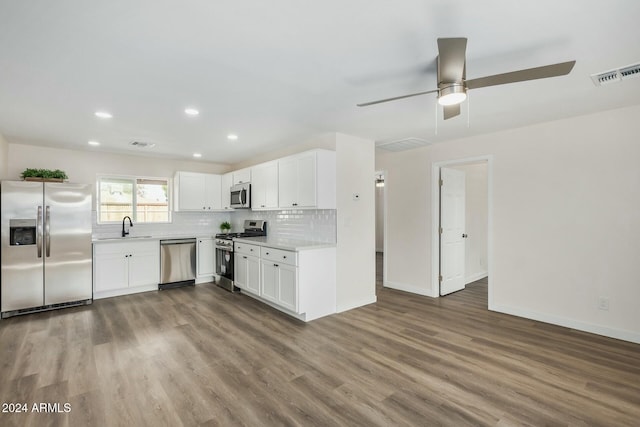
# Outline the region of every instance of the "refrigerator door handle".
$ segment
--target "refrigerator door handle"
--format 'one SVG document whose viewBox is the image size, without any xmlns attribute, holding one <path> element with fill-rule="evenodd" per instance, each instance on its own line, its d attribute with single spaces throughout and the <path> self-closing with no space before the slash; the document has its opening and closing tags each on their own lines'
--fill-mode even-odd
<svg viewBox="0 0 640 427">
<path fill-rule="evenodd" d="M 42 259 L 42 232 L 43 234 L 42 225 L 42 206 L 38 206 L 37 211 L 36 234 L 37 257 Z"/>
<path fill-rule="evenodd" d="M 45 249 L 46 257 L 50 257 L 50 243 L 51 239 L 50 232 L 50 206 L 46 206 L 45 211 L 44 229 L 45 239 Z"/>
</svg>

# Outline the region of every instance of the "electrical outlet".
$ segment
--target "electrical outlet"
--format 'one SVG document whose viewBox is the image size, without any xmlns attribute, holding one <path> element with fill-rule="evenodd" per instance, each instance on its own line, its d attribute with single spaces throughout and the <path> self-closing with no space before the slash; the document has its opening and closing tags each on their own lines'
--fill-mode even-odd
<svg viewBox="0 0 640 427">
<path fill-rule="evenodd" d="M 605 297 L 599 297 L 598 302 L 598 309 L 601 310 L 608 311 L 609 309 L 609 299 Z"/>
</svg>

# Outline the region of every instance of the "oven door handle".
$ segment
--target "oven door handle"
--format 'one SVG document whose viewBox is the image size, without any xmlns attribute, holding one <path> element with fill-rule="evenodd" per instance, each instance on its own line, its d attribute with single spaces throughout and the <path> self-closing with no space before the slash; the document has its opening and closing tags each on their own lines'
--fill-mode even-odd
<svg viewBox="0 0 640 427">
<path fill-rule="evenodd" d="M 229 252 L 233 252 L 233 248 L 231 247 L 219 246 L 215 246 L 215 248 L 221 250 Z"/>
</svg>

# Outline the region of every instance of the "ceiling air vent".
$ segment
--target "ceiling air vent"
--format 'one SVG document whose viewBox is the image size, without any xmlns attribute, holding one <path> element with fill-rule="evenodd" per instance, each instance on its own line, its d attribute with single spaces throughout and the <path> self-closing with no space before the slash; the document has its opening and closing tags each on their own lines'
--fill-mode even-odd
<svg viewBox="0 0 640 427">
<path fill-rule="evenodd" d="M 616 69 L 591 75 L 591 79 L 596 86 L 600 86 L 605 85 L 610 83 L 619 82 L 626 79 L 633 77 L 640 76 L 640 64 L 634 64 Z"/>
<path fill-rule="evenodd" d="M 399 151 L 403 151 L 426 146 L 432 144 L 425 140 L 419 138 L 413 137 L 387 142 L 380 142 L 376 143 L 376 147 L 384 150 L 396 152 Z"/>
<path fill-rule="evenodd" d="M 157 144 L 153 143 L 137 141 L 134 141 L 130 142 L 130 145 L 138 148 L 152 148 Z"/>
</svg>

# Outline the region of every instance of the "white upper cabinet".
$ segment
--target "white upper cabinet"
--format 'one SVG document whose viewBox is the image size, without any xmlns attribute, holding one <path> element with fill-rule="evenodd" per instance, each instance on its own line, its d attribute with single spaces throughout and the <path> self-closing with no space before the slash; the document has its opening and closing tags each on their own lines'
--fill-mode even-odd
<svg viewBox="0 0 640 427">
<path fill-rule="evenodd" d="M 213 174 L 205 174 L 205 201 L 204 206 L 206 206 L 207 210 L 222 210 L 221 193 L 221 175 Z"/>
<path fill-rule="evenodd" d="M 326 150 L 314 150 L 278 160 L 278 195 L 280 208 L 303 208 L 336 209 L 336 163 L 335 152 Z"/>
<path fill-rule="evenodd" d="M 277 161 L 273 161 L 255 166 L 251 168 L 252 183 L 251 194 L 251 208 L 254 210 L 278 208 L 278 165 Z"/>
<path fill-rule="evenodd" d="M 202 210 L 203 208 L 205 189 L 205 182 L 203 174 L 187 172 L 178 172 L 175 177 L 175 198 L 174 203 L 176 211 L 185 211 Z"/>
<path fill-rule="evenodd" d="M 221 188 L 221 175 L 190 172 L 177 172 L 174 179 L 175 196 L 174 203 L 174 210 L 179 211 L 213 211 L 222 209 Z"/>
<path fill-rule="evenodd" d="M 232 185 L 233 181 L 233 173 L 231 172 L 221 176 L 221 204 L 223 210 L 228 210 L 232 209 L 230 205 L 230 189 Z"/>
<path fill-rule="evenodd" d="M 251 173 L 251 168 L 247 168 L 243 169 L 232 172 L 233 176 L 233 179 L 232 184 L 234 185 L 246 183 L 250 183 L 252 178 Z"/>
</svg>

